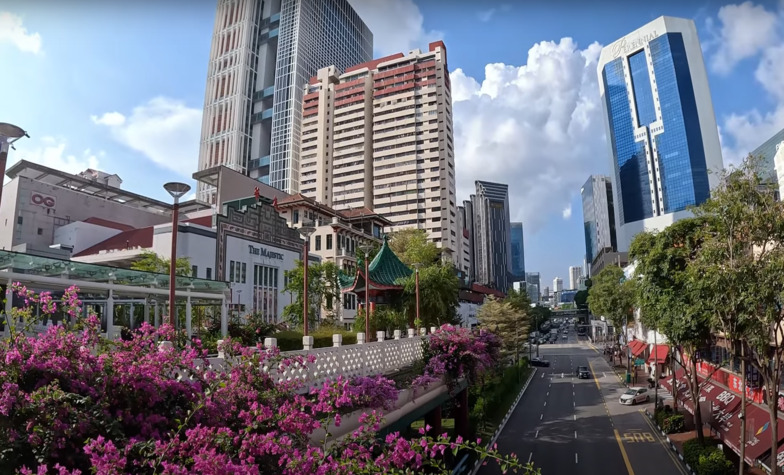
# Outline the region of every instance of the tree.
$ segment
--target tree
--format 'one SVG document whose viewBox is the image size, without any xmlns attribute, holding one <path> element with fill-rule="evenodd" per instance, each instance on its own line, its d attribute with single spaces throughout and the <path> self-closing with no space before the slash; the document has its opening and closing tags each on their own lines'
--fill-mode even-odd
<svg viewBox="0 0 784 475">
<path fill-rule="evenodd" d="M 519 359 L 519 355 L 522 348 L 522 344 L 527 338 L 529 327 L 527 314 L 518 310 L 513 302 L 508 299 L 501 300 L 489 295 L 477 312 L 477 319 L 483 327 L 497 335 L 501 340 L 504 357 L 514 357 L 516 363 Z"/>
<path fill-rule="evenodd" d="M 603 269 L 593 280 L 593 284 L 587 300 L 590 311 L 595 315 L 604 316 L 617 331 L 623 329 L 628 320 L 633 321 L 634 317 L 633 313 L 635 304 L 634 281 L 626 281 L 623 270 L 615 266 L 610 266 Z"/>
<path fill-rule="evenodd" d="M 576 293 L 574 298 L 575 306 L 579 309 L 584 309 L 588 307 L 588 302 L 587 304 L 589 294 L 589 290 L 581 290 Z"/>
<path fill-rule="evenodd" d="M 339 269 L 333 261 L 325 261 L 317 263 L 308 263 L 308 317 L 309 325 L 317 323 L 320 309 L 325 310 L 324 319 L 333 320 L 337 317 L 341 302 L 341 291 L 338 277 Z M 295 295 L 295 300 L 284 308 L 283 317 L 295 326 L 301 326 L 303 313 L 304 270 L 302 261 L 298 260 L 294 269 L 286 271 L 287 284 L 284 290 Z"/>
<path fill-rule="evenodd" d="M 699 293 L 695 291 L 694 273 L 690 271 L 690 266 L 697 257 L 702 241 L 702 232 L 706 220 L 699 218 L 691 218 L 678 221 L 656 234 L 646 232 L 637 235 L 631 244 L 629 256 L 636 263 L 635 274 L 637 278 L 636 293 L 640 308 L 640 318 L 643 324 L 665 335 L 672 345 L 673 351 L 679 354 L 679 360 L 687 378 L 694 410 L 694 427 L 702 427 L 702 417 L 699 399 L 701 386 L 696 369 L 700 350 L 709 347 L 712 339 L 712 313 L 707 310 Z M 703 431 L 696 431 L 700 443 L 704 443 Z M 675 369 L 675 360 L 671 359 L 673 370 Z M 689 364 L 682 364 L 687 358 Z M 676 388 L 673 384 L 673 394 Z"/>
<path fill-rule="evenodd" d="M 400 330 L 405 333 L 407 327 L 407 318 L 403 312 L 389 305 L 378 305 L 370 317 L 369 323 L 371 335 L 375 335 L 375 331 L 384 331 L 389 335 L 393 334 L 394 330 Z M 355 332 L 365 332 L 364 310 L 359 310 L 351 330 Z"/>
<path fill-rule="evenodd" d="M 534 324 L 535 330 L 538 331 L 541 324 L 550 319 L 552 315 L 552 311 L 547 307 L 538 305 L 530 308 L 529 313 L 531 320 Z"/>
<path fill-rule="evenodd" d="M 163 258 L 156 253 L 151 251 L 143 251 L 139 260 L 132 263 L 130 268 L 134 270 L 166 274 L 169 273 L 170 259 Z M 185 257 L 181 257 L 176 259 L 175 268 L 175 274 L 178 276 L 190 277 L 192 273 L 192 267 L 189 258 Z"/>
<path fill-rule="evenodd" d="M 763 183 L 756 171 L 758 162 L 750 157 L 738 168 L 723 172 L 720 186 L 712 192 L 712 197 L 695 211 L 708 222 L 704 244 L 695 271 L 701 282 L 699 289 L 709 310 L 714 312 L 718 328 L 726 334 L 734 344 L 734 353 L 739 356 L 742 366 L 742 403 L 745 410 L 746 379 L 745 362 L 751 363 L 760 374 L 766 391 L 769 415 L 772 453 L 778 453 L 778 390 L 784 365 L 784 347 L 781 343 L 784 330 L 784 245 L 784 204 L 776 200 L 773 187 Z M 773 462 L 771 474 L 779 471 L 777 464 Z M 742 425 L 741 433 L 745 434 L 746 427 Z"/>
<path fill-rule="evenodd" d="M 460 323 L 457 315 L 459 280 L 451 266 L 438 264 L 419 269 L 420 311 L 420 325 L 426 327 Z M 415 273 L 413 273 L 404 281 L 403 306 L 407 315 L 412 316 L 416 314 L 416 296 Z"/>
<path fill-rule="evenodd" d="M 441 250 L 431 241 L 427 238 L 427 232 L 423 229 L 418 229 L 410 228 L 397 231 L 390 234 L 389 245 L 392 250 L 406 266 L 412 267 L 417 263 L 425 267 L 438 264 L 441 254 Z"/>
</svg>

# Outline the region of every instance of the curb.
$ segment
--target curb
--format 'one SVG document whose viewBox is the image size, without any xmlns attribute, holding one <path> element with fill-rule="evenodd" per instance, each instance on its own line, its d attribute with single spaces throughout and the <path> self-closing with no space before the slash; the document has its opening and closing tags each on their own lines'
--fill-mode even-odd
<svg viewBox="0 0 784 475">
<path fill-rule="evenodd" d="M 671 440 L 665 433 L 655 420 L 652 414 L 646 408 L 644 411 L 646 415 L 651 421 L 659 430 L 666 440 L 670 448 L 678 457 L 681 461 L 689 474 L 696 475 L 696 472 L 685 461 L 682 455 L 675 445 Z"/>
<path fill-rule="evenodd" d="M 498 437 L 505 427 L 505 426 L 531 382 L 537 371 L 537 367 L 532 367 L 532 371 L 517 397 L 504 417 L 490 440 L 486 446 L 487 449 L 491 448 L 496 441 Z M 476 475 L 481 467 L 484 460 L 484 456 L 475 462 L 473 468 L 468 472 L 472 475 Z"/>
</svg>

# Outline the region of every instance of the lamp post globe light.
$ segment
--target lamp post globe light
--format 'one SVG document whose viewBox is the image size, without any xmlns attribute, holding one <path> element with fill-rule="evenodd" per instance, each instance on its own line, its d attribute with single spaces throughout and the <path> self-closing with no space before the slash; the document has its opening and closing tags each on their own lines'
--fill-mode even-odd
<svg viewBox="0 0 784 475">
<path fill-rule="evenodd" d="M 9 149 L 13 147 L 13 143 L 23 137 L 29 137 L 29 135 L 21 128 L 13 124 L 0 122 L 0 196 L 2 192 L 2 182 L 5 175 L 8 153 Z"/>
<path fill-rule="evenodd" d="M 370 342 L 369 321 L 369 316 L 370 310 L 369 301 L 370 289 L 368 272 L 369 266 L 369 254 L 373 247 L 370 242 L 365 242 L 358 247 L 364 252 L 364 266 L 365 270 L 364 274 L 365 282 L 365 335 L 366 341 Z"/>
<path fill-rule="evenodd" d="M 169 275 L 169 310 L 167 323 L 174 324 L 175 302 L 177 247 L 178 226 L 179 214 L 179 199 L 183 196 L 191 189 L 190 185 L 178 182 L 169 182 L 164 185 L 164 189 L 173 197 L 174 201 L 172 215 L 172 238 Z"/>
<path fill-rule="evenodd" d="M 309 325 L 308 318 L 308 306 L 309 308 L 308 291 L 309 286 L 308 279 L 309 244 L 310 240 L 310 236 L 316 231 L 316 228 L 312 226 L 306 226 L 304 225 L 297 229 L 304 238 L 303 261 L 303 279 L 304 283 L 303 294 L 303 336 L 308 336 Z"/>
</svg>

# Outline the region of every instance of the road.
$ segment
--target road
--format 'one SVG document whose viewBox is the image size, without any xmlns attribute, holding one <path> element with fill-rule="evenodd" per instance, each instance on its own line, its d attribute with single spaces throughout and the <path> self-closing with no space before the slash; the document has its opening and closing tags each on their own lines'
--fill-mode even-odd
<svg viewBox="0 0 784 475">
<path fill-rule="evenodd" d="M 652 410 L 653 402 L 632 406 L 623 406 L 617 401 L 625 389 L 602 354 L 583 339 L 578 340 L 575 330 L 570 330 L 568 340 L 559 339 L 558 343 L 539 345 L 540 357 L 551 362 L 551 367 L 540 367 L 498 439 L 498 448 L 504 453 L 514 452 L 523 461 L 531 461 L 545 475 L 577 474 L 686 475 L 686 470 L 642 411 L 647 407 Z M 578 366 L 588 366 L 592 371 L 592 379 L 578 379 L 575 374 Z M 478 472 L 484 475 L 501 474 L 498 464 L 489 463 Z"/>
</svg>

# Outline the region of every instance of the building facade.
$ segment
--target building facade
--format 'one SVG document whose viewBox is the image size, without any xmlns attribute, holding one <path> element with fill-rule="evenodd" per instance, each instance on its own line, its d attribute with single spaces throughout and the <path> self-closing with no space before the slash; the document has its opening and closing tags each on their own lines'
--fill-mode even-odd
<svg viewBox="0 0 784 475">
<path fill-rule="evenodd" d="M 523 225 L 521 222 L 511 222 L 510 227 L 511 237 L 510 235 L 511 265 L 510 272 L 513 282 L 524 282 L 526 279 L 524 253 L 524 248 Z"/>
<path fill-rule="evenodd" d="M 553 292 L 562 292 L 563 290 L 563 279 L 556 277 L 553 281 Z"/>
<path fill-rule="evenodd" d="M 694 21 L 669 17 L 660 17 L 601 50 L 598 68 L 599 83 L 611 160 L 616 221 L 619 228 L 618 251 L 627 251 L 632 238 L 641 231 L 661 229 L 677 220 L 690 215 L 688 207 L 700 204 L 709 198 L 711 189 L 718 185 L 718 173 L 723 167 L 719 138 L 702 53 Z"/>
<path fill-rule="evenodd" d="M 471 281 L 473 273 L 472 269 L 473 255 L 471 232 L 472 221 L 467 214 L 465 206 L 458 206 L 457 211 L 457 225 L 458 233 L 457 248 L 456 252 L 458 256 L 456 260 L 458 269 L 462 271 L 464 276 Z"/>
<path fill-rule="evenodd" d="M 199 170 L 224 165 L 287 192 L 296 192 L 298 188 L 299 145 L 303 87 L 318 69 L 333 64 L 343 68 L 372 59 L 372 33 L 346 0 L 219 0 L 217 9 L 209 60 L 199 159 Z M 199 200 L 215 203 L 213 186 L 199 182 Z"/>
<path fill-rule="evenodd" d="M 475 279 L 478 283 L 489 286 L 506 293 L 510 287 L 509 271 L 512 267 L 511 260 L 511 231 L 508 194 L 508 185 L 481 181 L 476 181 L 476 194 L 471 196 L 474 214 L 474 235 Z"/>
<path fill-rule="evenodd" d="M 782 198 L 784 189 L 784 128 L 751 152 L 751 156 L 758 160 L 758 172 L 764 181 L 770 183 L 775 183 L 778 188 L 778 196 Z"/>
<path fill-rule="evenodd" d="M 468 266 L 468 278 L 472 283 L 476 278 L 476 270 L 475 266 L 476 262 L 475 251 L 475 243 L 476 235 L 474 223 L 475 218 L 473 204 L 471 200 L 464 200 L 463 205 L 459 208 L 466 231 L 468 235 L 464 242 L 464 254 L 467 249 L 467 256 L 468 262 L 464 264 Z"/>
<path fill-rule="evenodd" d="M 440 41 L 429 44 L 428 51 L 413 50 L 408 54 L 396 54 L 343 69 L 338 66 L 322 68 L 304 89 L 301 130 L 299 180 L 301 194 L 339 210 L 369 208 L 393 222 L 390 231 L 408 228 L 425 229 L 432 241 L 445 251 L 458 267 L 462 259 L 457 250 L 460 238 L 456 205 L 451 96 L 445 45 Z"/>
<path fill-rule="evenodd" d="M 579 290 L 579 287 L 582 280 L 583 275 L 581 266 L 569 266 L 569 290 Z"/>
<path fill-rule="evenodd" d="M 585 246 L 585 256 L 586 274 L 591 275 L 590 267 L 601 251 L 606 250 L 617 251 L 617 242 L 613 191 L 610 176 L 592 175 L 581 188 L 581 193 L 583 209 Z"/>
</svg>

